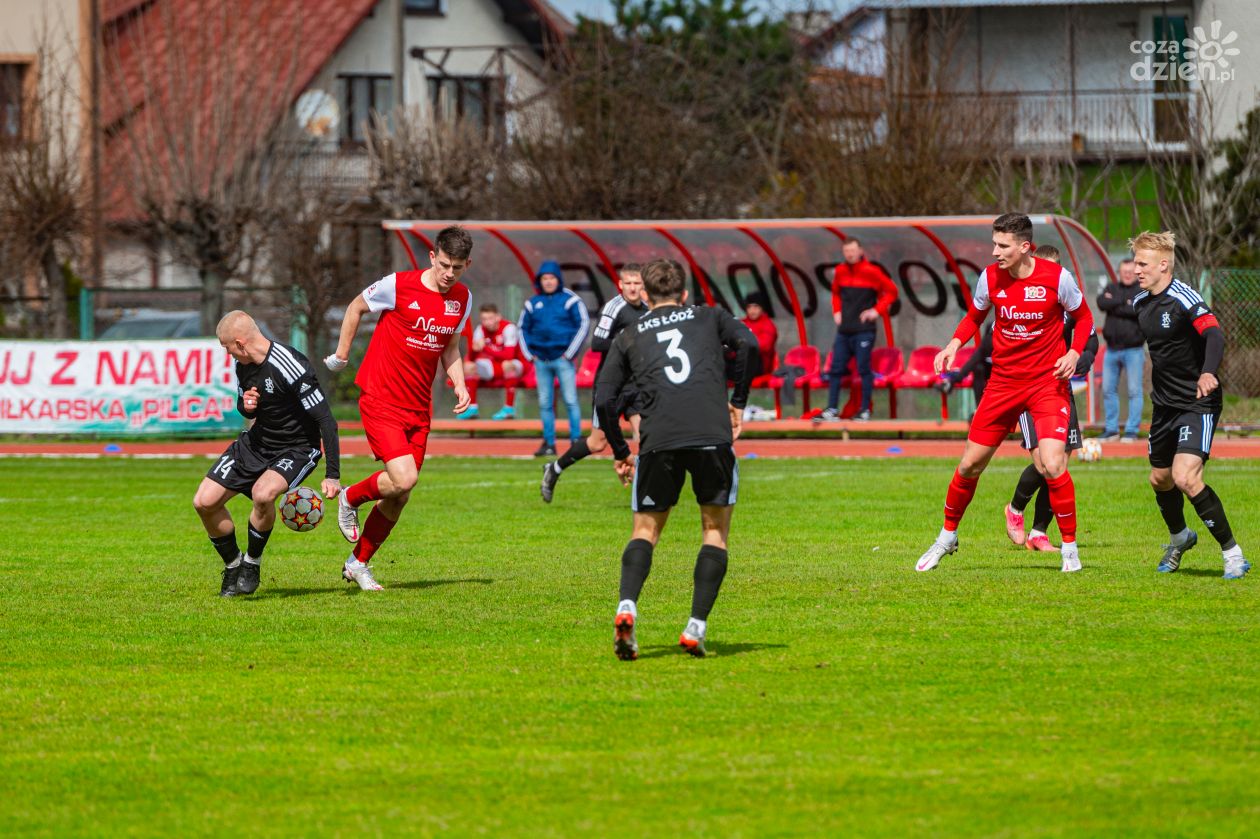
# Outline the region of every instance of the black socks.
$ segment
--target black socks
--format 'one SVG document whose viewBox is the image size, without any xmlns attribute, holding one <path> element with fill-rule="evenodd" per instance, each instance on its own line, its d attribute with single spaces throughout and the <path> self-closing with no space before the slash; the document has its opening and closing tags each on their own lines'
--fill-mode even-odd
<svg viewBox="0 0 1260 839">
<path fill-rule="evenodd" d="M 644 584 L 650 572 L 652 561 L 653 545 L 645 539 L 632 539 L 627 544 L 622 557 L 620 592 L 620 599 L 637 602 Z"/>
<path fill-rule="evenodd" d="M 728 557 L 728 550 L 706 545 L 700 549 L 695 566 L 693 600 L 691 617 L 706 621 L 715 602 L 727 569 Z"/>
</svg>

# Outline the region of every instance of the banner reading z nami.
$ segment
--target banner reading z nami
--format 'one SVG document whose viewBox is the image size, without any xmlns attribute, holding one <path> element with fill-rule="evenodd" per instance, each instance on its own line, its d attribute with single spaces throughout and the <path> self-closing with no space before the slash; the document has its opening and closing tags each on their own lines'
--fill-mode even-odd
<svg viewBox="0 0 1260 839">
<path fill-rule="evenodd" d="M 0 433 L 170 434 L 175 433 L 231 431 L 242 426 L 235 409 L 236 381 L 232 359 L 214 339 L 123 342 L 60 342 L 0 341 Z"/>
</svg>

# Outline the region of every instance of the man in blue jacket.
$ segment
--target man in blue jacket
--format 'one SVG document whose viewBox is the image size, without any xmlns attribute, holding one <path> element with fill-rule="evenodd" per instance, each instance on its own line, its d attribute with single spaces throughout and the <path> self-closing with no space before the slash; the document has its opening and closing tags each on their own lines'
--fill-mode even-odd
<svg viewBox="0 0 1260 839">
<path fill-rule="evenodd" d="M 555 427 L 554 388 L 557 381 L 567 410 L 571 443 L 581 439 L 581 416 L 577 395 L 575 360 L 585 341 L 589 324 L 589 315 L 585 305 L 576 293 L 564 287 L 560 265 L 554 261 L 544 261 L 533 280 L 536 294 L 526 302 L 519 322 L 520 346 L 526 358 L 534 363 L 535 367 L 544 440 L 534 456 L 555 456 Z"/>
</svg>

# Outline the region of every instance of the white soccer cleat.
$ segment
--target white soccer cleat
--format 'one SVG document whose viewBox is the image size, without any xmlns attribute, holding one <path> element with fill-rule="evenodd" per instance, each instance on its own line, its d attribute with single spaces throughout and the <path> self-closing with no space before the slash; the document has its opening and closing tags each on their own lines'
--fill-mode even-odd
<svg viewBox="0 0 1260 839">
<path fill-rule="evenodd" d="M 945 555 L 956 553 L 958 546 L 958 541 L 956 537 L 951 544 L 943 544 L 936 540 L 919 559 L 916 565 L 916 572 L 926 572 L 934 569 Z"/>
<path fill-rule="evenodd" d="M 347 581 L 358 584 L 361 589 L 367 591 L 378 591 L 384 589 L 375 579 L 369 566 L 357 560 L 352 558 L 343 565 L 342 577 Z"/>
<path fill-rule="evenodd" d="M 689 620 L 684 630 L 680 635 L 679 644 L 688 654 L 698 658 L 706 657 L 705 638 L 706 630 L 694 618 Z"/>
<path fill-rule="evenodd" d="M 350 505 L 346 499 L 346 493 L 344 489 L 338 496 L 338 505 L 337 516 L 339 529 L 346 540 L 353 544 L 359 542 L 360 534 L 357 508 Z"/>
<path fill-rule="evenodd" d="M 1074 573 L 1082 570 L 1082 564 L 1078 552 L 1073 544 L 1073 548 L 1071 551 L 1064 549 L 1061 554 L 1062 558 L 1062 564 L 1061 571 L 1064 573 Z"/>
</svg>

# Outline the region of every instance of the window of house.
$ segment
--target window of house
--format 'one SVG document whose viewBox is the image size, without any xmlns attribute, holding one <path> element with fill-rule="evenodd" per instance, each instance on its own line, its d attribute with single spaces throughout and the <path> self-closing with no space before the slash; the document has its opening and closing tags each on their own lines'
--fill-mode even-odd
<svg viewBox="0 0 1260 839">
<path fill-rule="evenodd" d="M 499 139 L 506 137 L 506 107 L 505 86 L 503 78 L 472 76 L 443 76 L 428 78 L 429 100 L 435 119 L 448 122 L 464 121 L 482 128 L 488 136 Z"/>
<path fill-rule="evenodd" d="M 441 16 L 445 14 L 445 0 L 403 0 L 404 12 L 409 15 L 426 16 Z"/>
<path fill-rule="evenodd" d="M 387 75 L 364 74 L 360 75 L 343 75 L 338 77 L 338 100 L 342 109 L 341 138 L 344 143 L 361 144 L 365 141 L 365 133 L 371 123 L 372 114 L 387 115 L 393 108 L 392 78 Z"/>
<path fill-rule="evenodd" d="M 23 137 L 24 95 L 24 88 L 29 70 L 29 65 L 25 63 L 0 63 L 0 143 L 7 143 L 16 141 Z"/>
</svg>

